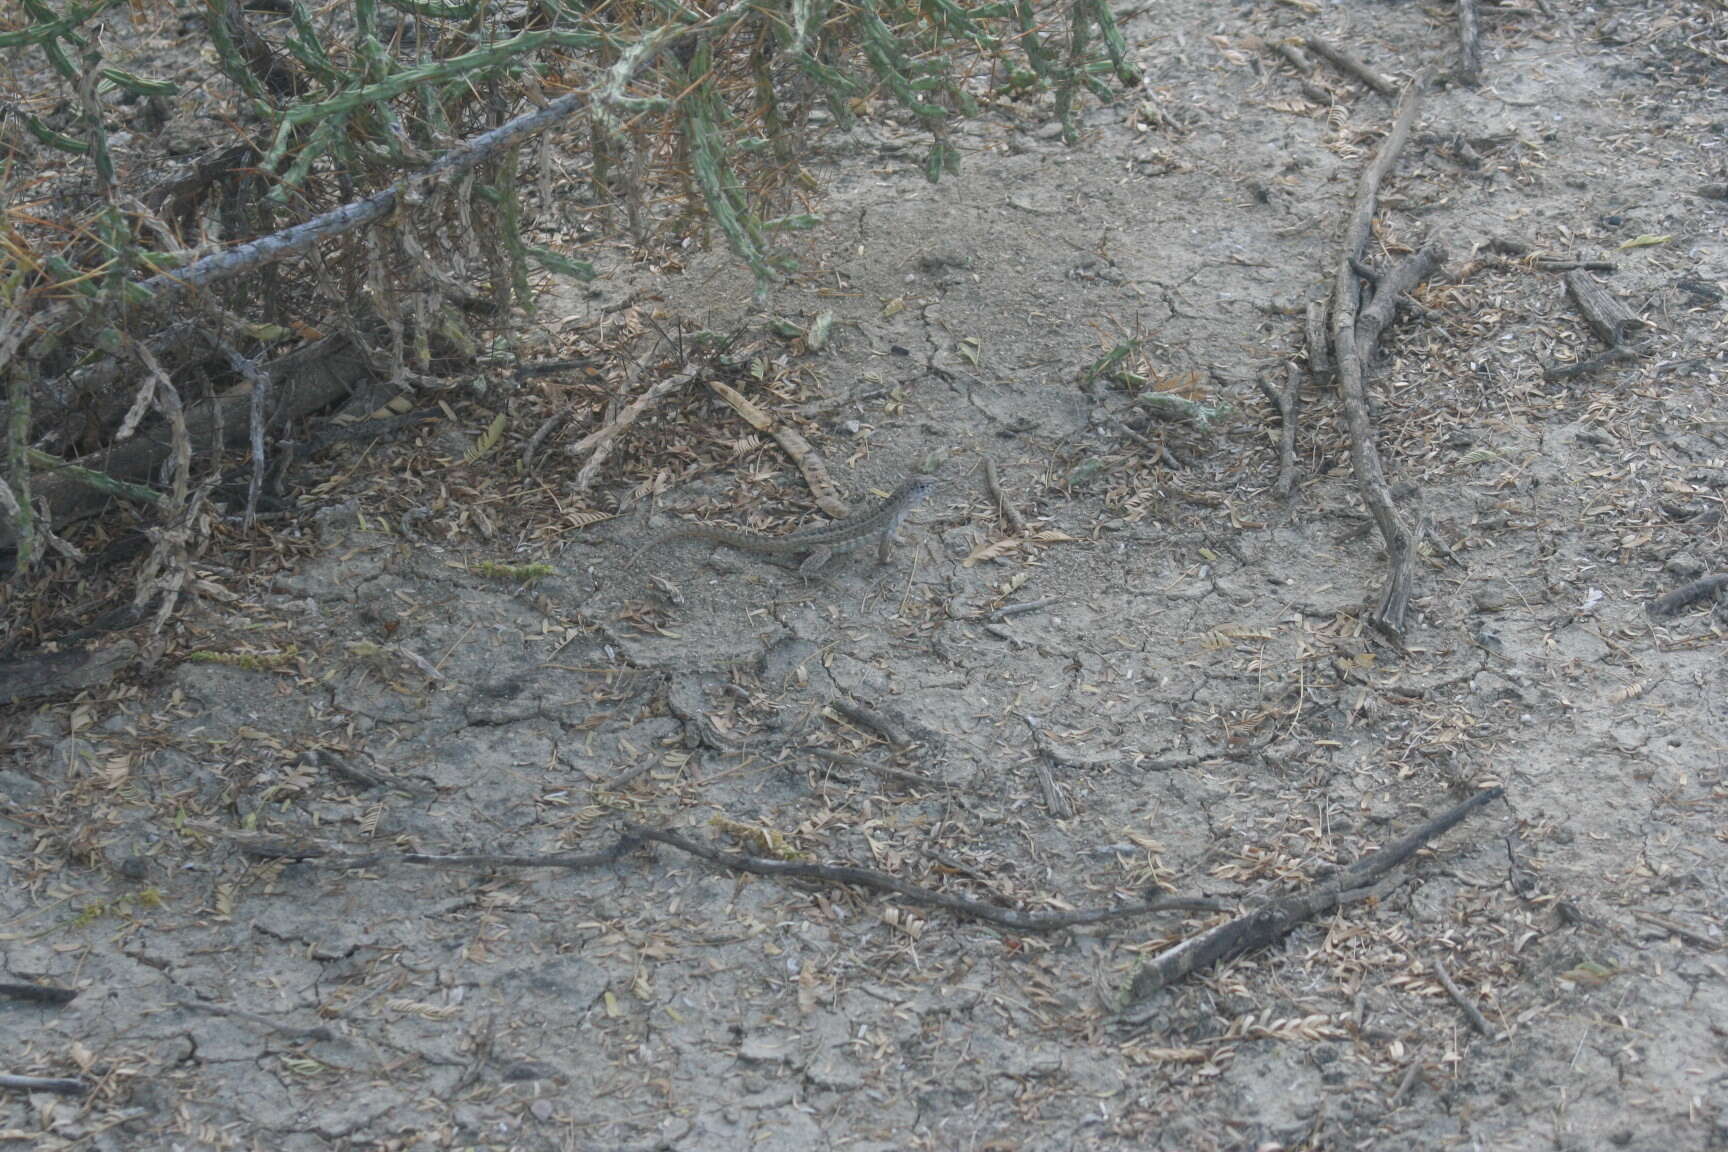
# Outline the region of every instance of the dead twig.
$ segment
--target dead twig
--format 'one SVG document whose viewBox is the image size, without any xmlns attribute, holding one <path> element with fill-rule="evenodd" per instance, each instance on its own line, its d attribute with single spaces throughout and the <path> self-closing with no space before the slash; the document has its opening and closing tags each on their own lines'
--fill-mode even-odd
<svg viewBox="0 0 1728 1152">
<path fill-rule="evenodd" d="M 1709 951 L 1720 951 L 1723 947 L 1723 940 L 1714 939 L 1669 917 L 1640 909 L 1633 909 L 1633 916 L 1639 920 L 1661 929 L 1677 938 Z"/>
<path fill-rule="evenodd" d="M 611 453 L 613 443 L 617 437 L 635 423 L 646 410 L 661 399 L 687 385 L 696 378 L 696 370 L 689 370 L 665 378 L 652 385 L 604 425 L 564 450 L 573 457 L 589 456 L 579 470 L 575 483 L 576 491 L 585 491 Z"/>
<path fill-rule="evenodd" d="M 1428 76 L 1426 71 L 1406 88 L 1390 131 L 1373 162 L 1363 171 L 1335 276 L 1331 323 L 1332 347 L 1349 434 L 1352 463 L 1363 498 L 1381 534 L 1389 554 L 1391 574 L 1370 621 L 1397 641 L 1402 637 L 1415 574 L 1417 534 L 1399 514 L 1378 453 L 1368 407 L 1362 359 L 1356 334 L 1360 284 L 1353 264 L 1365 250 L 1370 234 L 1379 185 L 1408 139 Z"/>
<path fill-rule="evenodd" d="M 895 721 L 878 711 L 853 700 L 839 698 L 830 702 L 833 708 L 852 722 L 875 732 L 891 747 L 898 750 L 910 747 L 912 743 Z"/>
<path fill-rule="evenodd" d="M 1397 1107 L 1403 1098 L 1413 1086 L 1422 1069 L 1421 1062 L 1413 1059 L 1387 1104 L 1389 1110 Z"/>
<path fill-rule="evenodd" d="M 1416 285 L 1429 278 L 1446 260 L 1445 248 L 1437 244 L 1431 243 L 1385 270 L 1378 272 L 1375 278 L 1375 292 L 1371 302 L 1362 307 L 1357 317 L 1355 330 L 1357 355 L 1364 366 L 1369 363 L 1385 328 L 1392 322 L 1400 305 L 1413 303 L 1405 298 Z"/>
<path fill-rule="evenodd" d="M 1213 901 L 1181 897 L 1159 897 L 1114 908 L 1053 912 L 1028 912 L 930 890 L 875 870 L 742 855 L 711 849 L 673 831 L 632 827 L 627 834 L 638 839 L 662 843 L 728 869 L 757 875 L 789 877 L 864 888 L 898 895 L 921 906 L 942 908 L 970 918 L 1021 931 L 1044 932 L 1135 917 L 1157 912 L 1192 911 L 1217 907 Z"/>
<path fill-rule="evenodd" d="M 1276 489 L 1280 497 L 1287 501 L 1291 498 L 1296 481 L 1295 447 L 1296 415 L 1299 399 L 1300 371 L 1292 361 L 1285 364 L 1285 383 L 1281 391 L 1270 380 L 1262 379 L 1258 382 L 1261 390 L 1280 415 L 1280 444 L 1279 467 Z"/>
<path fill-rule="evenodd" d="M 610 864 L 649 842 L 664 844 L 722 867 L 749 874 L 806 879 L 899 895 L 915 904 L 946 909 L 957 914 L 1019 931 L 1046 932 L 1136 917 L 1161 912 L 1221 910 L 1216 901 L 1187 897 L 1161 896 L 1117 907 L 1059 912 L 1033 912 L 999 906 L 927 889 L 876 870 L 751 856 L 712 849 L 673 831 L 630 825 L 612 847 L 596 853 L 530 855 L 481 853 L 465 854 L 389 853 L 350 854 L 342 847 L 294 837 L 231 833 L 229 838 L 239 851 L 250 857 L 354 868 L 396 863 L 439 867 L 557 868 L 569 871 L 589 870 Z"/>
<path fill-rule="evenodd" d="M 1309 36 L 1304 39 L 1304 44 L 1312 51 L 1332 64 L 1342 72 L 1356 79 L 1387 99 L 1393 99 L 1399 95 L 1398 86 L 1346 51 L 1319 37 Z"/>
<path fill-rule="evenodd" d="M 986 455 L 983 459 L 984 473 L 987 487 L 1003 521 L 1007 524 L 1010 536 L 1023 536 L 1027 528 L 1025 522 L 1015 505 L 1003 493 L 994 460 Z"/>
<path fill-rule="evenodd" d="M 829 749 L 806 745 L 801 751 L 832 764 L 862 770 L 910 787 L 924 788 L 933 791 L 952 791 L 983 797 L 986 793 L 960 785 L 951 784 L 917 772 L 877 763 L 862 757 Z"/>
<path fill-rule="evenodd" d="M 1612 364 L 1633 362 L 1639 359 L 1647 349 L 1647 342 L 1633 342 L 1604 350 L 1595 355 L 1571 364 L 1553 362 L 1545 363 L 1543 371 L 1544 380 L 1551 382 L 1590 375 Z"/>
<path fill-rule="evenodd" d="M 1127 994 L 1130 1005 L 1199 970 L 1276 942 L 1301 923 L 1331 910 L 1408 859 L 1432 839 L 1455 826 L 1475 810 L 1504 795 L 1502 788 L 1494 787 L 1478 793 L 1347 868 L 1320 880 L 1308 891 L 1267 901 L 1257 908 L 1177 944 L 1144 964 L 1134 975 Z"/>
<path fill-rule="evenodd" d="M 1606 261 L 1580 260 L 1539 257 L 1532 257 L 1529 262 L 1536 270 L 1552 272 L 1563 272 L 1573 270 L 1580 270 L 1612 274 L 1617 271 L 1617 265 Z"/>
<path fill-rule="evenodd" d="M 8 1074 L 0 1074 L 0 1089 L 10 1089 L 28 1092 L 44 1092 L 73 1095 L 82 1094 L 89 1090 L 89 1085 L 84 1081 L 74 1078 L 53 1078 Z"/>
<path fill-rule="evenodd" d="M 447 854 L 400 852 L 350 853 L 345 847 L 298 837 L 231 833 L 229 839 L 243 855 L 260 860 L 290 860 L 301 863 L 326 865 L 343 868 L 360 868 L 397 863 L 443 868 L 491 867 L 496 868 L 555 868 L 570 871 L 590 870 L 615 862 L 637 845 L 626 836 L 604 851 L 587 854 L 568 853 L 535 855 L 479 853 Z"/>
<path fill-rule="evenodd" d="M 1045 597 L 1036 600 L 1002 606 L 988 614 L 988 619 L 999 621 L 1047 608 L 1064 602 L 1062 597 Z"/>
<path fill-rule="evenodd" d="M 1442 961 L 1436 957 L 1432 965 L 1436 976 L 1448 995 L 1464 1014 L 1471 1026 L 1482 1036 L 1491 1038 L 1496 1034 L 1485 1017 L 1475 1004 L 1466 998 L 1453 980 Z"/>
</svg>

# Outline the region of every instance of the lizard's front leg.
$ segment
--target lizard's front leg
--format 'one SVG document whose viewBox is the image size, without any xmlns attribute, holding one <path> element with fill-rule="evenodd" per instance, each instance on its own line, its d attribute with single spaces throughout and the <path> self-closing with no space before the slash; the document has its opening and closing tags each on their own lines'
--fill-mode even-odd
<svg viewBox="0 0 1728 1152">
<path fill-rule="evenodd" d="M 819 571 L 833 556 L 833 549 L 824 546 L 820 546 L 813 549 L 799 567 L 800 574 L 808 576 L 812 575 Z"/>
</svg>

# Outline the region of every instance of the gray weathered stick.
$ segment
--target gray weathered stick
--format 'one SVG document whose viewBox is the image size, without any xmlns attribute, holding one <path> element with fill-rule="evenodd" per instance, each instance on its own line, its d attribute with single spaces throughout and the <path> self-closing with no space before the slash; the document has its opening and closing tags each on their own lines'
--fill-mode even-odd
<svg viewBox="0 0 1728 1152">
<path fill-rule="evenodd" d="M 1276 942 L 1299 924 L 1333 909 L 1353 892 L 1366 888 L 1409 858 L 1432 839 L 1458 824 L 1473 811 L 1504 795 L 1502 788 L 1494 787 L 1479 792 L 1357 863 L 1322 880 L 1308 891 L 1269 901 L 1252 911 L 1182 942 L 1144 964 L 1133 976 L 1127 998 L 1130 1005 L 1198 970 Z"/>
<path fill-rule="evenodd" d="M 1354 266 L 1365 250 L 1370 235 L 1378 188 L 1409 136 L 1428 77 L 1426 70 L 1405 89 L 1390 132 L 1372 163 L 1363 172 L 1335 276 L 1332 309 L 1332 346 L 1349 435 L 1352 464 L 1363 498 L 1385 542 L 1392 570 L 1371 622 L 1395 638 L 1402 638 L 1414 578 L 1417 536 L 1397 511 L 1378 452 L 1368 409 L 1363 362 L 1358 350 L 1356 331 L 1360 283 Z"/>
<path fill-rule="evenodd" d="M 1312 301 L 1307 307 L 1305 317 L 1305 348 L 1310 379 L 1318 389 L 1329 385 L 1335 373 L 1327 335 L 1327 304 L 1322 301 Z"/>
<path fill-rule="evenodd" d="M 1394 319 L 1401 298 L 1418 284 L 1427 279 L 1445 262 L 1446 252 L 1442 246 L 1431 242 L 1414 254 L 1400 261 L 1379 276 L 1373 300 L 1361 310 L 1357 318 L 1355 335 L 1357 353 L 1364 367 L 1368 363 L 1383 331 Z"/>
<path fill-rule="evenodd" d="M 1308 48 L 1328 61 L 1341 71 L 1353 77 L 1388 99 L 1396 98 L 1399 94 L 1398 86 L 1346 51 L 1319 37 L 1309 36 L 1304 41 Z"/>
<path fill-rule="evenodd" d="M 1459 79 L 1473 87 L 1479 84 L 1481 75 L 1481 37 L 1476 0 L 1458 0 L 1458 15 L 1460 56 L 1458 74 Z"/>
<path fill-rule="evenodd" d="M 1453 980 L 1442 961 L 1437 958 L 1432 965 L 1437 977 L 1448 995 L 1464 1014 L 1471 1025 L 1478 1033 L 1486 1037 L 1491 1037 L 1496 1033 L 1478 1007 L 1466 998 Z"/>
<path fill-rule="evenodd" d="M 1280 437 L 1279 470 L 1276 489 L 1281 499 L 1287 500 L 1291 498 L 1295 484 L 1295 442 L 1296 420 L 1299 398 L 1301 373 L 1292 360 L 1285 363 L 1285 383 L 1282 391 L 1269 379 L 1261 379 L 1258 385 L 1280 415 Z"/>
<path fill-rule="evenodd" d="M 10 1089 L 28 1092 L 46 1092 L 73 1095 L 82 1094 L 88 1090 L 90 1086 L 81 1080 L 73 1078 L 54 1078 L 8 1074 L 0 1074 L 0 1089 Z"/>
</svg>

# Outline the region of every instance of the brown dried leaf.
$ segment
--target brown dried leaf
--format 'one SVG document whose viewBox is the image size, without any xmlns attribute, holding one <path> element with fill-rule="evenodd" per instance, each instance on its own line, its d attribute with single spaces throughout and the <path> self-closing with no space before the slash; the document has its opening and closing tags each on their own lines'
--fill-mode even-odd
<svg viewBox="0 0 1728 1152">
<path fill-rule="evenodd" d="M 981 545 L 962 561 L 962 567 L 971 567 L 978 563 L 998 558 L 1021 547 L 1023 542 L 1017 538 L 1008 538 L 994 542 Z"/>
</svg>

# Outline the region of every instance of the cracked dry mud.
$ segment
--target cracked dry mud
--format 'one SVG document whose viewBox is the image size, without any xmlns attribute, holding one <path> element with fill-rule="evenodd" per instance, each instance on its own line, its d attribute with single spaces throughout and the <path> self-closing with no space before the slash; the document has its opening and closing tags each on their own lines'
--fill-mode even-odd
<svg viewBox="0 0 1728 1152">
<path fill-rule="evenodd" d="M 92 1077 L 88 1099 L 0 1094 L 0 1139 L 44 1149 L 803 1149 L 1728 1148 L 1727 672 L 1722 616 L 1706 604 L 1666 621 L 1646 616 L 1649 598 L 1728 562 L 1719 512 L 1728 480 L 1727 203 L 1697 193 L 1724 180 L 1727 103 L 1719 5 L 1553 3 L 1487 17 L 1487 84 L 1435 90 L 1382 197 L 1382 241 L 1394 251 L 1438 238 L 1453 255 L 1371 370 L 1378 434 L 1394 482 L 1415 482 L 1444 552 L 1424 553 L 1407 653 L 1380 644 L 1360 621 L 1385 565 L 1364 525 L 1335 396 L 1305 390 L 1294 501 L 1274 497 L 1276 423 L 1254 384 L 1297 352 L 1303 304 L 1324 294 L 1340 221 L 1391 107 L 1345 80 L 1327 116 L 1251 41 L 1321 31 L 1399 75 L 1451 55 L 1449 6 L 1158 4 L 1126 22 L 1147 89 L 1088 113 L 1078 148 L 1052 136 L 1047 108 L 995 108 L 964 131 L 962 176 L 926 185 L 913 132 L 876 125 L 828 138 L 812 165 L 829 183 L 826 220 L 774 307 L 789 317 L 836 311 L 833 345 L 802 368 L 812 398 L 856 395 L 814 430 L 851 493 L 890 486 L 927 450 L 947 451 L 944 480 L 888 569 L 849 556 L 818 581 L 685 545 L 657 562 L 686 603 L 614 585 L 611 566 L 648 530 L 640 510 L 525 557 L 478 533 L 431 542 L 376 531 L 376 512 L 335 490 L 303 559 L 240 595 L 187 610 L 188 647 L 301 652 L 278 671 L 184 662 L 135 687 L 12 717 L 1 784 L 0 958 L 8 975 L 80 988 L 65 1008 L 0 1002 L 1 1071 Z M 875 867 L 945 890 L 1045 907 L 1105 905 L 1154 885 L 1239 906 L 1364 853 L 1472 790 L 1498 782 L 1507 792 L 1360 901 L 1118 1015 L 1135 962 L 1210 922 L 1177 914 L 1039 937 L 1007 932 L 852 890 L 735 876 L 661 848 L 588 872 L 262 863 L 236 853 L 230 833 L 253 828 L 369 850 L 583 852 L 607 845 L 625 820 L 679 827 L 736 850 L 711 817 L 769 830 L 805 858 Z M 1545 382 L 1542 364 L 1595 352 L 1553 273 L 1475 251 L 1496 236 L 1618 265 L 1604 282 L 1651 324 L 1647 355 L 1576 380 Z M 1232 410 L 1210 431 L 1140 421 L 1120 389 L 1077 387 L 1083 368 L 1127 334 L 1141 337 L 1151 369 Z M 723 329 L 743 318 L 748 279 L 716 252 L 669 286 L 668 311 Z M 814 744 L 887 764 L 880 738 L 831 704 L 862 701 L 917 746 L 900 764 L 954 788 L 910 787 L 800 750 Z M 964 564 L 1002 533 L 979 473 L 987 454 L 1030 524 L 1025 544 Z M 555 577 L 519 594 L 473 573 L 485 558 L 550 561 Z M 592 296 L 547 306 L 548 315 L 591 315 L 649 277 L 622 268 Z M 1434 975 L 1438 960 L 1494 1029 L 1477 1035 Z M 1061 817 L 1050 809 L 1027 716 L 1042 732 Z M 996 606 L 1046 598 L 1046 609 L 991 621 Z"/>
</svg>

